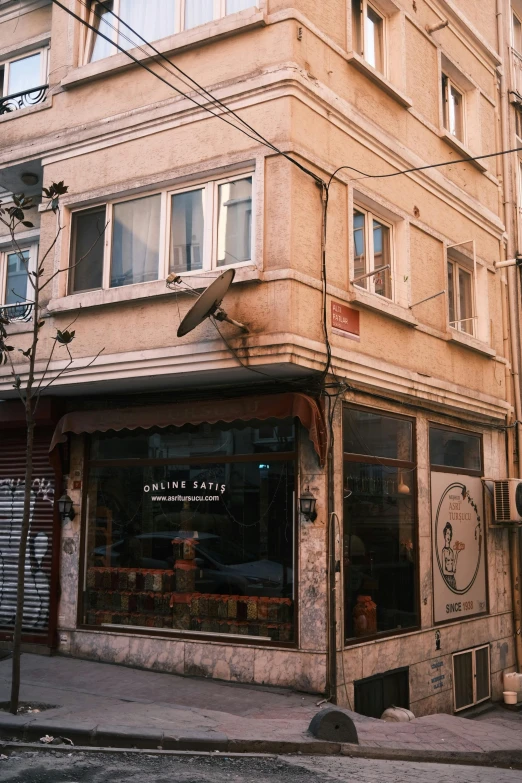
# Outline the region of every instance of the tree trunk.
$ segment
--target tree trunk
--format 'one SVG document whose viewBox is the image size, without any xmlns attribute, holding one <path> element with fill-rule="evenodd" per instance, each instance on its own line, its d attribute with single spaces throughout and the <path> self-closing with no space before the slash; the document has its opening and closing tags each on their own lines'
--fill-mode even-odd
<svg viewBox="0 0 522 783">
<path fill-rule="evenodd" d="M 12 661 L 12 677 L 10 707 L 10 712 L 16 716 L 18 710 L 20 685 L 20 665 L 24 602 L 25 582 L 25 568 L 27 544 L 30 525 L 31 497 L 33 470 L 34 420 L 31 398 L 26 400 L 26 418 L 27 428 L 26 451 L 26 461 L 23 516 L 20 540 L 17 577 L 17 595 L 16 614 L 13 638 Z"/>
</svg>

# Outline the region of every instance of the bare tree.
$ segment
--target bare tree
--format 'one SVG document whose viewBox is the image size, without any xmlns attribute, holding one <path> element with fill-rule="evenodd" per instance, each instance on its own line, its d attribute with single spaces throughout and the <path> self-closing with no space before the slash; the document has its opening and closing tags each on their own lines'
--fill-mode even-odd
<svg viewBox="0 0 522 783">
<path fill-rule="evenodd" d="M 62 376 L 76 368 L 70 346 L 75 336 L 75 331 L 71 329 L 77 318 L 63 330 L 56 329 L 47 358 L 42 357 L 43 370 L 38 368 L 40 335 L 47 323 L 42 297 L 43 292 L 57 276 L 68 271 L 83 261 L 103 235 L 105 227 L 99 229 L 99 234 L 85 255 L 73 265 L 47 274 L 45 266 L 50 259 L 63 228 L 59 221 L 54 239 L 36 263 L 36 268 L 32 269 L 17 239 L 17 234 L 21 228 L 32 228 L 34 224 L 26 219 L 26 212 L 36 206 L 33 199 L 22 194 L 13 197 L 11 206 L 0 206 L 0 222 L 7 228 L 11 241 L 12 249 L 27 272 L 28 299 L 17 304 L 3 309 L 0 313 L 0 366 L 8 366 L 13 378 L 13 384 L 24 407 L 26 426 L 26 460 L 23 510 L 17 573 L 17 593 L 12 655 L 12 680 L 10 710 L 13 714 L 17 714 L 19 703 L 20 677 L 20 660 L 24 605 L 26 551 L 30 525 L 31 497 L 33 478 L 33 463 L 35 416 L 41 395 Z M 8 344 L 8 327 L 12 320 L 18 320 L 20 311 L 25 307 L 32 309 L 32 324 L 30 346 L 24 350 Z M 61 181 L 43 189 L 43 195 L 54 213 L 59 214 L 59 198 L 69 190 Z M 52 363 L 58 349 L 63 349 L 66 354 L 66 364 L 60 369 L 53 369 Z M 99 357 L 101 351 L 82 367 L 88 367 Z M 13 359 L 17 351 L 20 355 L 21 368 Z"/>
</svg>

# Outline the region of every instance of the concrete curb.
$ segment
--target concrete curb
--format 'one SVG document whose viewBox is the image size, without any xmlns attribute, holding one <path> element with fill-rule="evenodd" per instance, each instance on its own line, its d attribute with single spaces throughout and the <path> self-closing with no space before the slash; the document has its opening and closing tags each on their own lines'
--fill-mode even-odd
<svg viewBox="0 0 522 783">
<path fill-rule="evenodd" d="M 398 748 L 379 748 L 309 739 L 298 741 L 273 740 L 231 739 L 226 735 L 216 731 L 203 732 L 183 735 L 152 729 L 137 730 L 132 727 L 57 720 L 45 720 L 31 716 L 16 716 L 0 713 L 0 744 L 3 749 L 21 749 L 23 743 L 28 749 L 73 751 L 72 745 L 45 745 L 34 741 L 47 734 L 56 737 L 65 737 L 72 740 L 76 751 L 111 750 L 115 751 L 140 750 L 164 753 L 202 753 L 272 755 L 298 754 L 303 755 L 343 755 L 347 757 L 488 767 L 522 769 L 522 750 L 475 752 L 441 751 Z"/>
</svg>

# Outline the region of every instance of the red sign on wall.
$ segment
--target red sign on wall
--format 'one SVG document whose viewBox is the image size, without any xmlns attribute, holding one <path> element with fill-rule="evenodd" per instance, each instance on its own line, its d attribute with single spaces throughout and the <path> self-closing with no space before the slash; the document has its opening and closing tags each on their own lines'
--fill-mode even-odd
<svg viewBox="0 0 522 783">
<path fill-rule="evenodd" d="M 348 336 L 355 337 L 360 337 L 360 316 L 359 311 L 351 308 L 346 305 L 331 301 L 331 310 L 332 328 L 344 333 Z"/>
</svg>

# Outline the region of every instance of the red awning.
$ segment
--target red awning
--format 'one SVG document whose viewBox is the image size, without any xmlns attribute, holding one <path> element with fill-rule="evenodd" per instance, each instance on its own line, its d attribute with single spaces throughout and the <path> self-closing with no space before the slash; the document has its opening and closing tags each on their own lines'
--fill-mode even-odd
<svg viewBox="0 0 522 783">
<path fill-rule="evenodd" d="M 327 444 L 327 431 L 322 411 L 315 399 L 300 393 L 285 393 L 256 397 L 244 397 L 235 399 L 188 402 L 142 407 L 81 411 L 69 413 L 62 417 L 58 423 L 51 442 L 50 451 L 54 450 L 58 444 L 66 442 L 68 433 L 76 434 L 141 429 L 160 428 L 193 424 L 241 421 L 296 417 L 309 432 L 309 436 L 319 457 L 321 465 L 325 463 Z"/>
</svg>

